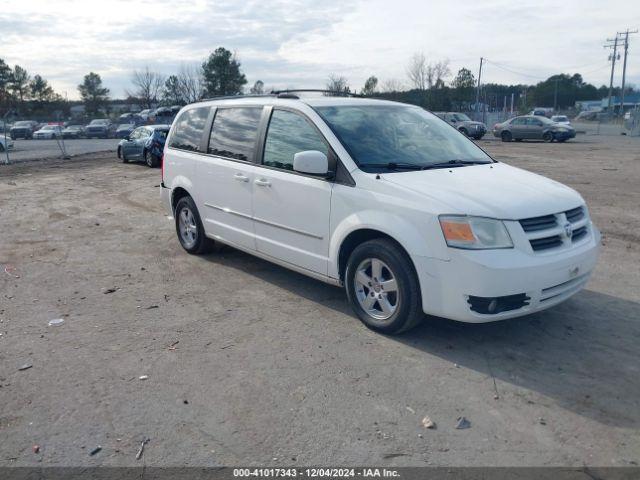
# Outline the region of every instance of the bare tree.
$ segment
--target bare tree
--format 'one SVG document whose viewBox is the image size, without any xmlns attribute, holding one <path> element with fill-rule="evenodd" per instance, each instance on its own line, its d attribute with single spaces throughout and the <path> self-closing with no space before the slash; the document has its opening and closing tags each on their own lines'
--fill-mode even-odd
<svg viewBox="0 0 640 480">
<path fill-rule="evenodd" d="M 157 102 L 165 81 L 164 77 L 160 74 L 149 70 L 147 65 L 143 71 L 134 70 L 131 80 L 134 86 L 134 90 L 132 92 L 126 91 L 127 95 L 138 99 L 145 108 L 152 108 Z"/>
<path fill-rule="evenodd" d="M 196 102 L 202 99 L 204 95 L 204 80 L 202 68 L 198 65 L 182 65 L 177 76 L 178 77 L 179 89 L 184 102 L 187 103 L 191 103 Z"/>
<path fill-rule="evenodd" d="M 387 93 L 403 91 L 405 87 L 402 82 L 396 79 L 388 79 L 382 83 L 381 88 L 382 91 Z"/>
<path fill-rule="evenodd" d="M 326 89 L 331 92 L 350 93 L 350 89 L 348 81 L 345 77 L 332 74 L 328 76 L 328 81 L 326 84 Z"/>
<path fill-rule="evenodd" d="M 412 57 L 407 68 L 407 75 L 412 85 L 417 89 L 422 91 L 426 90 L 429 81 L 428 76 L 430 72 L 426 60 L 424 53 L 420 52 L 416 52 Z"/>
<path fill-rule="evenodd" d="M 451 76 L 451 71 L 449 67 L 449 60 L 445 59 L 438 62 L 432 66 L 433 74 L 435 80 L 434 84 L 436 88 L 440 88 L 444 86 L 445 79 Z"/>
</svg>

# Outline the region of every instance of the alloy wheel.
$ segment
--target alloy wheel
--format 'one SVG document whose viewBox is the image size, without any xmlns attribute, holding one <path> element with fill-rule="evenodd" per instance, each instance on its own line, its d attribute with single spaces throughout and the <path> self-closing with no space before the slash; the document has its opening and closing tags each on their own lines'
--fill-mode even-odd
<svg viewBox="0 0 640 480">
<path fill-rule="evenodd" d="M 354 284 L 355 294 L 359 305 L 371 318 L 373 322 L 381 325 L 385 325 L 398 309 L 400 297 L 396 278 L 392 270 L 384 262 L 377 258 L 367 258 L 361 262 L 356 270 L 354 278 Z"/>
<path fill-rule="evenodd" d="M 188 207 L 183 207 L 179 213 L 178 222 L 178 226 L 182 242 L 186 248 L 192 248 L 196 244 L 198 232 L 197 231 L 197 227 L 194 215 Z"/>
</svg>

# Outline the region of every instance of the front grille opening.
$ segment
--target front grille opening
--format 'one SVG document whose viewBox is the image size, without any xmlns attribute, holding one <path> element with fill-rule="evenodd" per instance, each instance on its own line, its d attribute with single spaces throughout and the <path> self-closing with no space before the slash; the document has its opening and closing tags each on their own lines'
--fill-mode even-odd
<svg viewBox="0 0 640 480">
<path fill-rule="evenodd" d="M 521 220 L 519 222 L 525 232 L 531 232 L 554 228 L 557 224 L 556 216 L 552 214 L 539 217 L 535 217 Z"/>
<path fill-rule="evenodd" d="M 574 223 L 580 220 L 584 217 L 584 211 L 583 207 L 577 207 L 577 208 L 570 210 L 566 211 L 565 214 L 569 222 Z"/>
<path fill-rule="evenodd" d="M 573 231 L 572 238 L 572 242 L 576 242 L 580 240 L 586 236 L 588 232 L 587 230 L 587 226 L 585 225 Z"/>
<path fill-rule="evenodd" d="M 536 239 L 531 239 L 530 243 L 533 250 L 536 251 L 544 250 L 557 247 L 563 245 L 562 239 L 558 234 L 553 236 Z"/>
<path fill-rule="evenodd" d="M 530 298 L 524 293 L 514 295 L 495 297 L 488 297 L 468 296 L 467 303 L 469 304 L 472 311 L 482 314 L 496 314 L 507 311 L 517 310 L 529 304 Z"/>
</svg>

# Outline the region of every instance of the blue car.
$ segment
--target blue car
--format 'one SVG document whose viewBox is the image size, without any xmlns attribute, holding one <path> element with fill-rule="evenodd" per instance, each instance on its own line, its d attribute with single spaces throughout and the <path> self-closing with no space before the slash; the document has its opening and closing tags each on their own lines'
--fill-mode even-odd
<svg viewBox="0 0 640 480">
<path fill-rule="evenodd" d="M 150 125 L 146 126 L 141 126 L 135 129 L 125 138 L 118 143 L 117 154 L 124 164 L 130 161 L 143 161 L 150 167 L 158 167 L 159 165 L 167 135 L 170 129 L 170 125 Z"/>
</svg>

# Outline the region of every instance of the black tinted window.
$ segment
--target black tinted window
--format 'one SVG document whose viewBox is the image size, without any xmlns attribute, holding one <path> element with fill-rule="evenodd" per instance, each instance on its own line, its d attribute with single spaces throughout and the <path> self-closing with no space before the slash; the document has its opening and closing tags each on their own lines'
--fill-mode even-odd
<svg viewBox="0 0 640 480">
<path fill-rule="evenodd" d="M 288 111 L 274 109 L 268 129 L 265 145 L 263 165 L 266 165 L 289 170 L 293 170 L 293 158 L 296 153 L 304 151 L 315 150 L 328 155 L 328 149 L 321 136 L 302 116 Z"/>
<path fill-rule="evenodd" d="M 201 107 L 188 110 L 182 113 L 176 121 L 175 129 L 172 135 L 169 147 L 193 151 L 199 151 L 199 147 L 204 127 L 211 107 Z"/>
<path fill-rule="evenodd" d="M 208 153 L 221 156 L 240 160 L 249 161 L 253 161 L 253 155 L 262 109 L 262 107 L 239 107 L 237 108 L 231 108 L 219 109 L 216 113 L 209 144 Z"/>
</svg>

